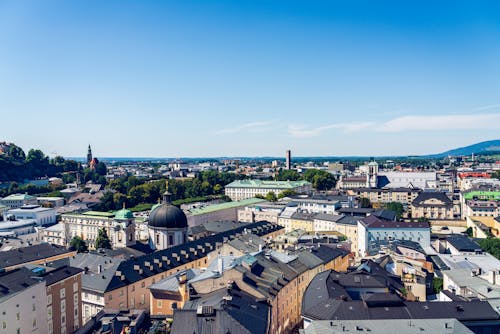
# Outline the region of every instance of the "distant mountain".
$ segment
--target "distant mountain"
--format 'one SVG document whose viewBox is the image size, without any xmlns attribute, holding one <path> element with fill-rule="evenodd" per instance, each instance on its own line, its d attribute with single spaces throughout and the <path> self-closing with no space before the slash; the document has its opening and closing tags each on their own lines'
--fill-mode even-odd
<svg viewBox="0 0 500 334">
<path fill-rule="evenodd" d="M 430 155 L 430 157 L 442 158 L 448 156 L 465 156 L 475 154 L 480 154 L 500 152 L 500 140 L 492 140 L 490 141 L 486 141 L 478 143 L 468 146 L 454 149 L 438 154 Z"/>
</svg>

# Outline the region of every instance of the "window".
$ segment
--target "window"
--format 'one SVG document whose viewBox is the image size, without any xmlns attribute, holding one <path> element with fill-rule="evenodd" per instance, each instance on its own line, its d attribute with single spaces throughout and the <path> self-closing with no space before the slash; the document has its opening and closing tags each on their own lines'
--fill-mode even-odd
<svg viewBox="0 0 500 334">
<path fill-rule="evenodd" d="M 145 287 L 145 283 L 144 280 L 141 284 L 141 287 L 144 288 Z"/>
<path fill-rule="evenodd" d="M 112 297 L 111 293 L 108 297 L 109 302 L 111 299 L 112 301 Z"/>
<path fill-rule="evenodd" d="M 52 303 L 52 294 L 48 294 L 47 297 L 47 305 L 53 304 Z"/>
<path fill-rule="evenodd" d="M 66 305 L 65 300 L 61 300 L 61 306 L 60 304 L 61 309 L 61 313 L 65 313 L 66 309 Z"/>
<path fill-rule="evenodd" d="M 65 288 L 62 288 L 60 291 L 60 297 L 61 299 L 65 298 Z"/>
<path fill-rule="evenodd" d="M 33 328 L 36 328 L 36 319 L 37 318 L 33 319 L 32 324 Z"/>
<path fill-rule="evenodd" d="M 141 296 L 141 305 L 145 304 L 145 296 L 143 293 Z"/>
<path fill-rule="evenodd" d="M 49 306 L 47 309 L 47 313 L 48 319 L 51 319 L 52 317 L 52 306 Z"/>
<path fill-rule="evenodd" d="M 74 292 L 78 291 L 79 287 L 78 286 L 78 282 L 75 282 L 73 285 L 73 290 Z"/>
<path fill-rule="evenodd" d="M 18 311 L 16 314 L 16 320 L 20 320 L 20 314 Z"/>
<path fill-rule="evenodd" d="M 162 307 L 162 302 L 163 301 L 159 300 L 157 302 L 157 307 L 160 308 Z"/>
<path fill-rule="evenodd" d="M 32 304 L 32 311 L 35 312 L 36 310 L 36 305 L 34 304 Z"/>
<path fill-rule="evenodd" d="M 173 236 L 171 235 L 169 235 L 168 238 L 169 242 L 168 240 L 169 247 L 171 245 L 173 245 L 174 241 L 173 240 Z"/>
<path fill-rule="evenodd" d="M 159 244 L 160 242 L 160 235 L 158 234 L 156 234 L 156 244 Z"/>
<path fill-rule="evenodd" d="M 3 321 L 2 326 L 3 329 L 6 329 L 7 325 L 5 321 Z"/>
</svg>

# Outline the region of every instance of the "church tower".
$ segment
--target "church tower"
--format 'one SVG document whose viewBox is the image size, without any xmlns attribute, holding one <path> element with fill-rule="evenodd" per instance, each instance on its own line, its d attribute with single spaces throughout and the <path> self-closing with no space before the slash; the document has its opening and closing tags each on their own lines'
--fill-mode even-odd
<svg viewBox="0 0 500 334">
<path fill-rule="evenodd" d="M 90 165 L 90 161 L 91 163 L 93 156 L 92 158 L 92 153 L 90 143 L 88 147 L 87 160 L 87 166 Z"/>
<path fill-rule="evenodd" d="M 379 167 L 377 162 L 373 160 L 368 164 L 368 187 L 371 188 L 377 188 L 378 182 L 378 171 Z"/>
</svg>

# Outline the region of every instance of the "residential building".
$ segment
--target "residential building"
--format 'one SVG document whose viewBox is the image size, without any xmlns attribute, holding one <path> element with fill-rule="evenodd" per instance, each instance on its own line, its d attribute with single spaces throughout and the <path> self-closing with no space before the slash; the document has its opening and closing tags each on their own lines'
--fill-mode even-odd
<svg viewBox="0 0 500 334">
<path fill-rule="evenodd" d="M 263 334 L 270 333 L 268 326 L 269 322 L 270 306 L 264 301 L 234 287 L 229 289 L 223 288 L 214 291 L 197 299 L 187 302 L 182 309 L 176 309 L 174 314 L 172 326 L 172 333 L 181 334 L 204 333 L 230 333 L 253 334 Z"/>
<path fill-rule="evenodd" d="M 421 191 L 421 189 L 415 188 L 390 188 L 386 189 L 376 188 L 364 188 L 354 189 L 351 193 L 359 197 L 368 198 L 372 204 L 383 204 L 392 202 L 396 202 L 400 203 L 404 205 L 410 205 L 415 199 Z"/>
<path fill-rule="evenodd" d="M 0 200 L 0 204 L 6 206 L 11 209 L 15 209 L 26 205 L 37 205 L 37 201 L 36 197 L 26 194 L 13 194 L 1 199 Z"/>
<path fill-rule="evenodd" d="M 360 256 L 370 253 L 370 248 L 372 247 L 372 243 L 381 240 L 389 241 L 392 240 L 403 240 L 414 241 L 420 244 L 424 250 L 429 249 L 430 247 L 430 225 L 426 222 L 401 222 L 384 220 L 372 215 L 358 220 L 358 246 L 357 251 Z"/>
<path fill-rule="evenodd" d="M 49 333 L 47 317 L 47 304 L 46 285 L 45 281 L 34 278 L 34 273 L 25 268 L 20 268 L 5 272 L 0 273 L 0 304 L 0 333 L 10 334 L 33 333 Z"/>
<path fill-rule="evenodd" d="M 67 225 L 63 223 L 60 223 L 53 225 L 44 229 L 43 230 L 43 240 L 48 243 L 62 246 L 66 246 L 68 241 L 67 237 L 66 236 L 66 229 Z"/>
<path fill-rule="evenodd" d="M 252 206 L 246 206 L 243 208 L 238 209 L 238 221 L 243 222 L 248 222 L 248 223 L 260 221 L 266 221 L 274 223 L 278 223 L 278 218 L 284 207 L 283 205 L 260 205 L 259 204 Z"/>
<path fill-rule="evenodd" d="M 462 209 L 462 216 L 465 217 L 471 216 L 472 217 L 496 217 L 500 216 L 500 201 L 496 201 L 490 200 L 492 201 L 478 200 L 466 200 L 464 205 Z"/>
<path fill-rule="evenodd" d="M 411 204 L 411 218 L 425 218 L 433 220 L 439 220 L 454 219 L 454 214 L 453 203 L 449 197 L 445 193 L 439 192 L 421 192 L 415 199 Z"/>
<path fill-rule="evenodd" d="M 42 207 L 38 205 L 25 205 L 20 207 L 13 209 L 4 212 L 4 221 L 10 215 L 14 216 L 16 220 L 34 220 L 38 226 L 43 226 L 55 224 L 57 222 L 56 211 L 54 208 L 48 208 Z"/>
<path fill-rule="evenodd" d="M 258 195 L 266 196 L 270 191 L 277 195 L 286 190 L 291 190 L 301 194 L 309 194 L 312 190 L 312 183 L 305 181 L 274 181 L 252 180 L 237 180 L 225 186 L 225 194 L 234 201 L 238 201 L 243 199 L 252 198 Z"/>
<path fill-rule="evenodd" d="M 72 333 L 82 326 L 82 303 L 81 299 L 82 277 L 82 269 L 66 266 L 48 271 L 40 276 L 45 281 L 47 298 L 46 309 L 41 305 L 39 306 L 46 311 L 47 317 L 46 321 L 48 328 L 47 334 L 59 334 Z"/>
</svg>

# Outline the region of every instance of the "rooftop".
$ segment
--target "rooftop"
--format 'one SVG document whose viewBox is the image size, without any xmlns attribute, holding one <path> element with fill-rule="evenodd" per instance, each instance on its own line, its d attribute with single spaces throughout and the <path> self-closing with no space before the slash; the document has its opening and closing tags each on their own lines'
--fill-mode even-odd
<svg viewBox="0 0 500 334">
<path fill-rule="evenodd" d="M 368 320 L 350 320 L 314 321 L 302 332 L 305 334 L 338 334 L 345 333 L 368 332 L 371 334 L 383 334 L 394 333 L 403 334 L 428 333 L 432 334 L 436 333 L 459 334 L 470 334 L 474 333 L 456 319 L 452 318 L 447 318 L 443 319 L 412 319 L 411 321 L 400 319 Z M 390 327 L 390 332 L 387 331 Z"/>
<path fill-rule="evenodd" d="M 41 244 L 25 247 L 3 252 L 0 252 L 0 268 L 4 268 L 22 264 L 44 259 L 67 253 L 73 252 L 63 247 L 50 244 L 46 243 L 41 243 Z"/>
<path fill-rule="evenodd" d="M 25 268 L 20 268 L 8 272 L 0 273 L 0 301 L 2 301 L 9 296 L 13 294 L 24 290 L 28 288 L 41 282 L 41 281 L 31 277 L 34 276 L 32 272 Z"/>
<path fill-rule="evenodd" d="M 298 187 L 307 186 L 311 186 L 311 183 L 307 181 L 275 181 L 253 180 L 237 180 L 225 186 L 228 188 L 242 188 L 240 187 L 248 188 L 281 189 L 285 190 L 286 189 L 292 189 Z"/>
<path fill-rule="evenodd" d="M 234 208 L 261 203 L 266 201 L 265 200 L 256 198 L 249 198 L 243 200 L 237 201 L 227 202 L 195 208 L 189 210 L 189 214 L 194 216 L 224 210 Z"/>
</svg>

